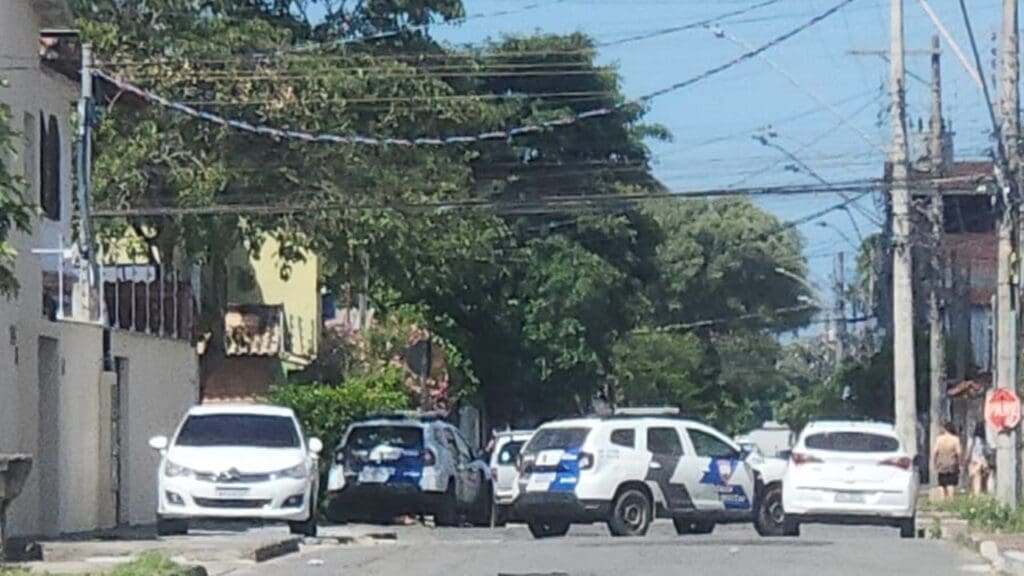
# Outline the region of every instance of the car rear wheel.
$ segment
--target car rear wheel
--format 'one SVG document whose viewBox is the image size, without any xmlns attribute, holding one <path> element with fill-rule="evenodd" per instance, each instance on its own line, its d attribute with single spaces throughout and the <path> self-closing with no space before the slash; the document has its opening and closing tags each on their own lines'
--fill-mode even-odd
<svg viewBox="0 0 1024 576">
<path fill-rule="evenodd" d="M 187 519 L 172 519 L 159 516 L 158 515 L 156 525 L 157 536 L 167 536 L 184 535 L 188 533 L 189 524 Z"/>
<path fill-rule="evenodd" d="M 791 518 L 785 518 L 783 521 L 783 536 L 791 537 L 795 537 L 800 536 L 800 526 L 799 522 Z"/>
<path fill-rule="evenodd" d="M 672 520 L 678 535 L 702 535 L 711 534 L 716 526 L 714 522 L 704 521 L 697 521 L 689 519 L 677 518 Z"/>
<path fill-rule="evenodd" d="M 641 490 L 634 488 L 627 488 L 620 493 L 614 502 L 611 517 L 608 522 L 610 532 L 615 536 L 626 536 L 630 537 L 643 536 L 647 533 L 652 520 L 652 507 L 650 498 Z"/>
<path fill-rule="evenodd" d="M 533 520 L 528 523 L 528 527 L 533 537 L 538 539 L 554 537 L 558 537 L 566 535 L 570 527 L 570 522 L 563 520 L 540 519 L 542 520 Z"/>
<path fill-rule="evenodd" d="M 899 526 L 901 538 L 911 539 L 916 537 L 916 517 L 910 517 L 912 518 L 901 520 Z"/>
<path fill-rule="evenodd" d="M 439 527 L 454 527 L 458 524 L 459 514 L 458 506 L 455 488 L 453 481 L 449 481 L 446 491 L 441 497 L 439 504 L 434 514 L 435 520 L 435 525 Z"/>
<path fill-rule="evenodd" d="M 768 488 L 760 499 L 754 522 L 756 531 L 763 537 L 773 537 L 792 536 L 797 534 L 787 533 L 784 513 L 782 503 L 782 491 L 780 486 L 776 485 Z"/>
</svg>

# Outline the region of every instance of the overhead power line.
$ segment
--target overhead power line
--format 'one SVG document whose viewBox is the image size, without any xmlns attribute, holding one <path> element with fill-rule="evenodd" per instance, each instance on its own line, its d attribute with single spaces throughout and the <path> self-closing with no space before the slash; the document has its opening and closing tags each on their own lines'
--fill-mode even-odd
<svg viewBox="0 0 1024 576">
<path fill-rule="evenodd" d="M 880 185 L 876 180 L 862 180 L 836 184 L 830 187 L 802 185 L 736 189 L 712 189 L 654 193 L 551 196 L 530 200 L 507 201 L 488 199 L 468 199 L 425 202 L 385 202 L 363 203 L 348 201 L 336 201 L 317 204 L 308 202 L 301 205 L 279 204 L 223 204 L 204 206 L 153 206 L 121 208 L 97 208 L 92 214 L 98 218 L 192 215 L 283 215 L 314 211 L 388 211 L 418 213 L 429 212 L 450 212 L 482 210 L 501 214 L 544 213 L 608 208 L 619 209 L 624 206 L 671 200 L 822 194 L 828 193 L 857 192 L 862 196 Z M 809 215 L 808 222 L 832 211 L 843 208 L 856 198 Z M 798 225 L 806 222 L 802 219 L 793 222 Z"/>
<path fill-rule="evenodd" d="M 687 24 L 669 27 L 647 33 L 635 35 L 612 41 L 608 41 L 597 44 L 598 47 L 612 47 L 620 45 L 654 38 L 693 29 L 701 28 L 724 19 L 738 16 L 779 3 L 782 0 L 768 0 L 763 2 L 740 9 L 720 14 L 710 18 Z"/>
<path fill-rule="evenodd" d="M 284 56 L 303 55 L 321 49 L 356 44 L 372 40 L 389 38 L 422 31 L 436 25 L 457 25 L 470 20 L 503 16 L 544 7 L 563 2 L 565 0 L 552 0 L 548 2 L 536 2 L 518 8 L 470 15 L 464 18 L 401 28 L 370 35 L 351 38 L 332 42 L 309 44 L 260 55 L 246 55 L 245 59 L 279 58 Z M 780 2 L 782 0 L 766 0 L 743 8 L 728 11 L 709 18 L 686 24 L 658 29 L 653 31 L 595 44 L 595 48 L 612 47 L 659 37 L 702 27 L 717 21 L 740 16 Z M 504 54 L 517 57 L 526 54 L 537 56 L 547 56 L 561 54 L 583 55 L 594 53 L 593 47 L 560 51 L 556 50 L 530 53 L 508 52 Z M 147 61 L 124 62 L 107 62 L 108 66 L 146 65 Z M 446 55 L 404 55 L 415 59 L 424 56 L 428 58 L 446 58 Z M 317 54 L 316 59 L 336 57 L 339 55 L 323 55 Z M 228 63 L 228 60 L 204 60 L 209 63 Z M 172 61 L 167 59 L 156 59 L 148 61 L 153 63 Z M 382 56 L 392 61 L 396 56 Z M 500 56 L 502 53 L 489 53 L 488 55 Z M 342 58 L 352 58 L 342 54 Z M 369 55 L 359 55 L 364 58 Z"/>
<path fill-rule="evenodd" d="M 122 80 L 107 72 L 100 70 L 95 71 L 97 76 L 124 91 L 134 94 L 143 99 L 203 121 L 254 134 L 280 139 L 340 144 L 388 145 L 405 146 L 437 146 L 507 140 L 517 137 L 572 125 L 590 119 L 609 116 L 625 108 L 636 106 L 644 106 L 656 98 L 682 89 L 717 75 L 778 45 L 826 19 L 855 0 L 841 0 L 840 2 L 797 27 L 779 36 L 722 64 L 706 70 L 695 76 L 614 106 L 594 109 L 546 122 L 472 135 L 421 137 L 412 139 L 378 136 L 344 135 L 324 133 L 315 133 L 299 130 L 283 129 L 265 125 L 256 125 L 243 120 L 226 118 L 167 98 Z"/>
</svg>

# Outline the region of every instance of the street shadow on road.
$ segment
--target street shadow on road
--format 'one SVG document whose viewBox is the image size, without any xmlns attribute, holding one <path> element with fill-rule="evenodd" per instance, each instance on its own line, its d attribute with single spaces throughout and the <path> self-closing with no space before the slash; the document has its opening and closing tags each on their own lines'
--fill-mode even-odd
<svg viewBox="0 0 1024 576">
<path fill-rule="evenodd" d="M 602 548 L 612 546 L 645 547 L 772 547 L 805 548 L 821 548 L 834 546 L 834 542 L 829 541 L 813 540 L 780 539 L 755 540 L 745 539 L 706 539 L 668 540 L 623 539 L 595 541 L 591 542 L 581 541 L 573 543 L 579 547 Z"/>
</svg>

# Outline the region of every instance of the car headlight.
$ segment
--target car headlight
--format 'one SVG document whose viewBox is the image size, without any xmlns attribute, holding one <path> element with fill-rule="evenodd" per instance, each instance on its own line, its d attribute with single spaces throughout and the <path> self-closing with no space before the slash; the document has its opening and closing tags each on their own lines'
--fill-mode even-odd
<svg viewBox="0 0 1024 576">
<path fill-rule="evenodd" d="M 307 477 L 306 464 L 300 464 L 276 473 L 273 475 L 278 478 L 284 478 L 303 479 Z"/>
<path fill-rule="evenodd" d="M 192 476 L 193 471 L 187 467 L 181 466 L 170 461 L 167 461 L 165 466 L 164 473 L 166 477 L 172 477 Z"/>
</svg>

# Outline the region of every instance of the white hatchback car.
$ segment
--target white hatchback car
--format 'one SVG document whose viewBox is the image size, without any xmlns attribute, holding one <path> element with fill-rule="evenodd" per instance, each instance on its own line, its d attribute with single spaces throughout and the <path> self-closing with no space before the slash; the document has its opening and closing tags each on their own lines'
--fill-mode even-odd
<svg viewBox="0 0 1024 576">
<path fill-rule="evenodd" d="M 493 515 L 495 523 L 500 525 L 510 520 L 512 506 L 518 493 L 517 481 L 518 473 L 516 468 L 518 457 L 523 447 L 529 440 L 533 434 L 533 430 L 510 430 L 496 433 L 491 451 L 490 462 L 491 475 L 494 483 L 494 503 L 495 509 Z"/>
<path fill-rule="evenodd" d="M 301 428 L 292 410 L 288 408 L 250 404 L 246 405 L 204 405 L 190 409 L 172 439 L 162 436 L 152 438 L 149 445 L 161 453 L 158 486 L 157 532 L 162 536 L 187 533 L 190 519 L 250 519 L 288 521 L 292 533 L 315 537 L 317 530 L 318 461 L 322 443 L 316 438 L 304 440 Z"/>
<path fill-rule="evenodd" d="M 875 524 L 899 527 L 901 536 L 907 538 L 915 537 L 915 512 L 918 490 L 918 479 L 913 458 L 902 445 L 893 426 L 885 423 L 863 422 L 822 422 L 809 423 L 802 432 L 792 452 L 783 479 L 783 508 L 787 532 L 798 532 L 800 523 Z"/>
</svg>

